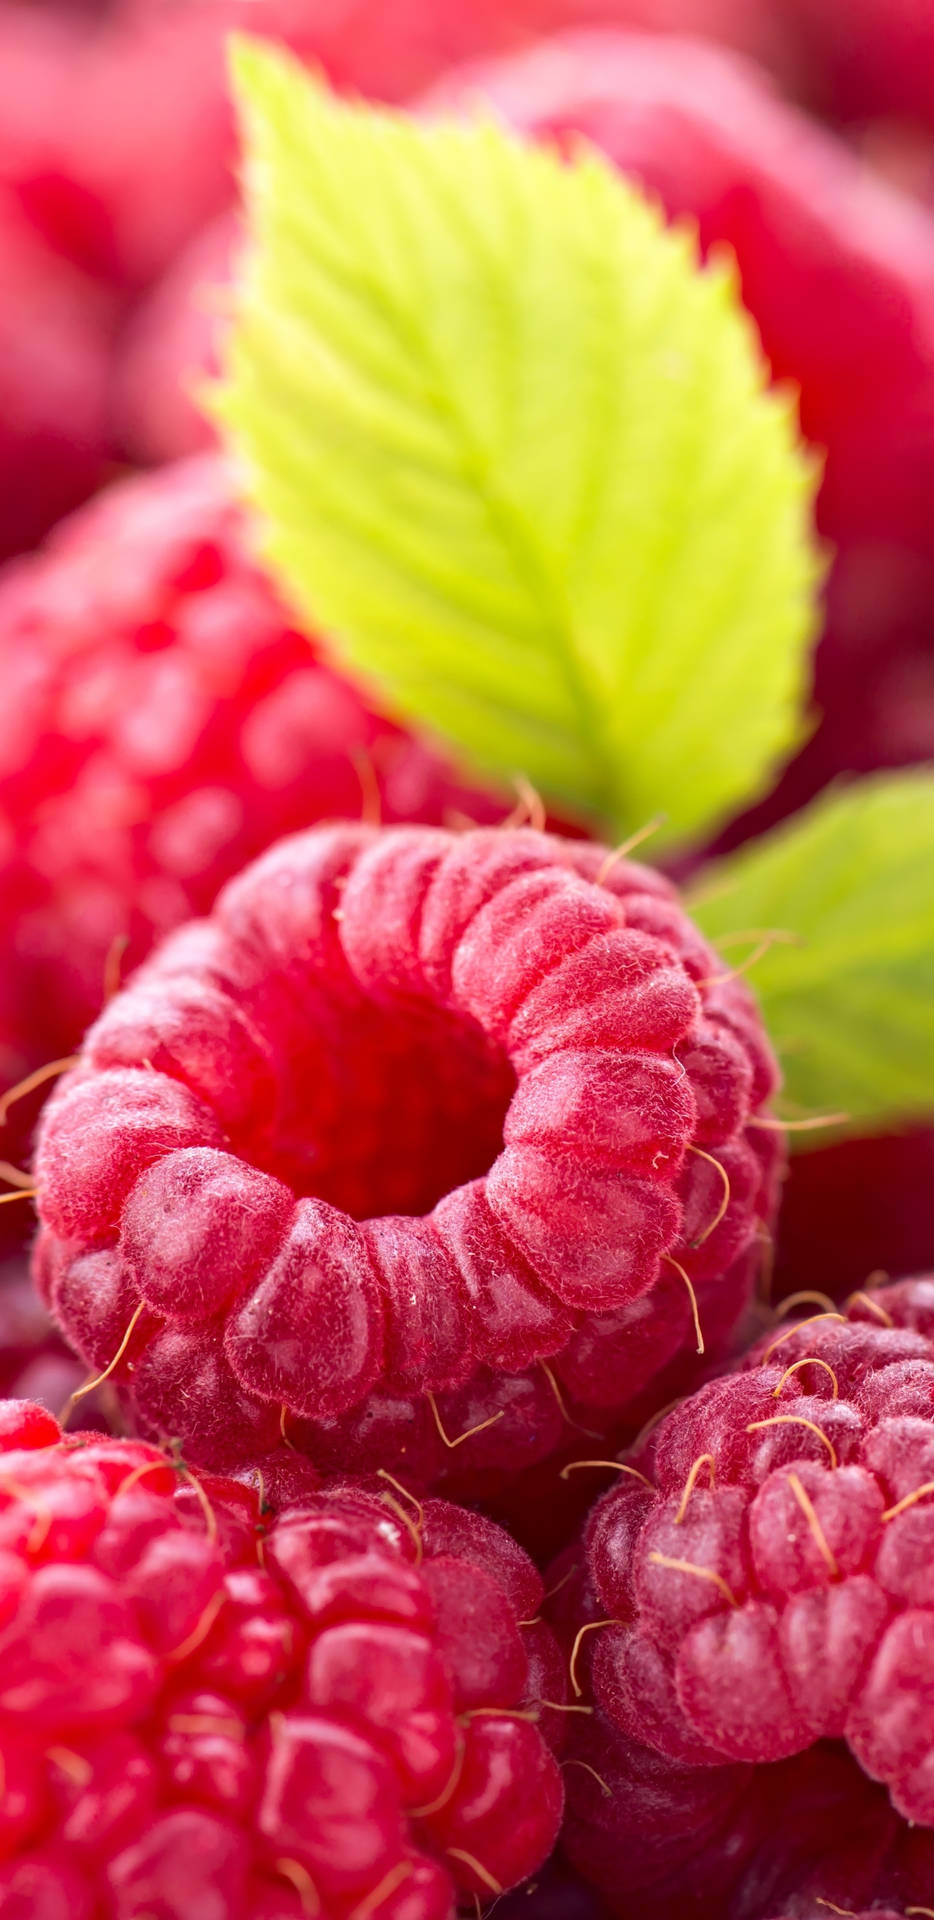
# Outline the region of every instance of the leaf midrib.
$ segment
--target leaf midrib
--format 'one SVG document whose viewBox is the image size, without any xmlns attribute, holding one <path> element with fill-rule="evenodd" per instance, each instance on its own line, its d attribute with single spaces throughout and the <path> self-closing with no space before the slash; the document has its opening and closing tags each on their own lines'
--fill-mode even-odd
<svg viewBox="0 0 934 1920">
<path fill-rule="evenodd" d="M 532 602 L 541 610 L 543 634 L 548 637 L 578 719 L 579 739 L 567 730 L 575 749 L 589 741 L 598 744 L 595 779 L 593 760 L 587 763 L 592 805 L 608 821 L 618 814 L 618 799 L 610 772 L 612 761 L 598 697 L 588 682 L 564 585 L 555 576 L 523 514 L 495 482 L 491 461 L 459 404 L 430 334 L 419 324 L 416 313 L 400 304 L 386 284 L 358 263 L 344 261 L 351 282 L 368 286 L 408 351 L 418 356 L 428 376 L 427 399 L 437 405 L 459 450 L 464 475 L 473 483 L 490 525 Z M 331 271 L 338 264 L 334 247 L 329 249 Z"/>
<path fill-rule="evenodd" d="M 430 338 L 410 315 L 400 311 L 393 302 L 393 315 L 404 336 L 423 353 L 434 382 L 438 401 L 460 447 L 465 474 L 473 480 L 490 523 L 531 598 L 542 609 L 544 635 L 549 636 L 579 721 L 582 740 L 604 741 L 604 751 L 597 756 L 599 779 L 594 782 L 593 803 L 606 817 L 612 817 L 615 796 L 607 773 L 609 756 L 605 749 L 605 732 L 597 702 L 587 682 L 564 587 L 553 575 L 520 509 L 494 481 L 491 462 L 454 395 Z"/>
</svg>

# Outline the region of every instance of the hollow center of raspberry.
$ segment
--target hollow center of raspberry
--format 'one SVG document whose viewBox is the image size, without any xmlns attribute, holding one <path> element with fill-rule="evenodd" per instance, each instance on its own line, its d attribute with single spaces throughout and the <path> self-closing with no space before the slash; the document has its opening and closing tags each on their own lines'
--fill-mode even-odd
<svg viewBox="0 0 934 1920">
<path fill-rule="evenodd" d="M 326 1024 L 315 1020 L 307 1048 L 290 1049 L 286 1084 L 282 1085 L 276 1137 L 263 1165 L 300 1194 L 320 1197 L 360 1220 L 388 1214 L 423 1215 L 450 1190 L 487 1172 L 501 1150 L 503 1122 L 516 1085 L 511 1065 L 473 1022 L 430 1007 L 382 1008 L 362 999 L 352 1007 L 330 1008 Z"/>
</svg>

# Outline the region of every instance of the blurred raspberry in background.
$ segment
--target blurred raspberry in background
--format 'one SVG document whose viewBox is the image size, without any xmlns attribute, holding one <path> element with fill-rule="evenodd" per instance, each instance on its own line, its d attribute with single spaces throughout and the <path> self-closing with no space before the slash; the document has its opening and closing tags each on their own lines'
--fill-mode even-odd
<svg viewBox="0 0 934 1920">
<path fill-rule="evenodd" d="M 101 478 L 86 454 L 152 462 L 193 450 L 208 437 L 189 397 L 192 379 L 210 363 L 219 310 L 202 291 L 225 278 L 237 157 L 226 73 L 225 36 L 240 28 L 281 40 L 341 88 L 404 103 L 461 62 L 513 53 L 564 30 L 591 27 L 633 29 L 659 36 L 659 56 L 676 69 L 683 56 L 666 47 L 667 35 L 697 35 L 752 56 L 771 72 L 787 95 L 836 120 L 895 178 L 924 186 L 928 130 L 934 123 L 934 26 L 918 0 L 863 0 L 845 9 L 835 0 L 494 0 L 249 0 L 51 0 L 45 6 L 8 0 L 0 9 L 0 183 L 9 198 L 1 229 L 18 206 L 34 238 L 105 287 L 122 320 L 108 420 L 88 406 L 76 418 L 60 407 L 60 438 L 75 454 L 70 484 L 35 492 L 35 504 L 0 537 L 0 551 L 29 545 Z M 59 351 L 87 357 L 89 328 L 102 359 L 109 349 L 110 324 L 100 309 L 91 321 L 76 297 Z M 590 127 L 575 54 L 557 45 L 553 61 L 567 66 L 562 122 Z M 722 189 L 747 201 L 759 192 L 741 152 L 732 154 L 736 178 Z M 675 168 L 664 197 L 672 209 L 693 208 L 691 185 Z M 708 204 L 706 238 L 736 235 Z M 51 388 L 41 366 L 19 383 L 26 393 Z M 651 155 L 625 152 L 619 164 L 652 173 Z M 808 369 L 779 353 L 776 371 L 806 378 Z M 628 55 L 622 42 L 605 84 L 610 90 Z M 902 706 L 913 703 L 917 674 L 902 687 Z M 900 757 L 918 757 L 918 741 L 902 740 Z M 917 582 L 899 583 L 900 599 L 914 601 Z M 755 286 L 747 283 L 746 298 L 761 324 Z M 533 124 L 537 110 L 518 104 L 519 120 Z M 818 414 L 806 424 L 820 442 L 823 423 Z M 42 457 L 41 418 L 35 430 L 37 464 Z"/>
<path fill-rule="evenodd" d="M 0 560 L 35 543 L 55 520 L 85 499 L 106 476 L 108 457 L 108 390 L 111 342 L 111 308 L 107 293 L 45 245 L 14 205 L 0 196 Z"/>
</svg>

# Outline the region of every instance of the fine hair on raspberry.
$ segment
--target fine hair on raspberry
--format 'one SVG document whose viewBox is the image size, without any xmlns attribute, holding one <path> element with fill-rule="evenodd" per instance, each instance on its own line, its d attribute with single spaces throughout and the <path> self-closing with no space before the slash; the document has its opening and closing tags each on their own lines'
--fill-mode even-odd
<svg viewBox="0 0 934 1920">
<path fill-rule="evenodd" d="M 223 891 L 212 917 L 175 934 L 109 1005 L 45 1112 L 36 1165 L 42 1223 L 35 1272 L 60 1324 L 91 1368 L 112 1368 L 144 1432 L 178 1435 L 195 1457 L 217 1467 L 285 1442 L 342 1467 L 404 1462 L 415 1480 L 434 1480 L 472 1429 L 482 1464 L 516 1466 L 547 1453 L 563 1436 L 568 1406 L 608 1426 L 668 1364 L 695 1354 L 704 1323 L 712 1345 L 726 1337 L 747 1303 L 773 1201 L 781 1144 L 764 1107 L 775 1086 L 775 1068 L 750 993 L 693 929 L 668 881 L 601 848 L 524 829 L 470 830 L 321 828 L 280 843 Z"/>
<path fill-rule="evenodd" d="M 307 1462 L 283 1476 L 262 1460 L 240 1481 L 196 1477 L 179 1460 L 135 1440 L 62 1439 L 55 1422 L 36 1405 L 6 1401 L 0 1410 L 0 1748 L 5 1780 L 0 1822 L 0 1912 L 87 1920 L 299 1920 L 446 1920 L 528 1878 L 550 1854 L 560 1824 L 564 1791 L 555 1752 L 563 1740 L 565 1664 L 540 1612 L 542 1581 L 521 1550 L 491 1522 L 437 1500 L 406 1506 L 391 1489 L 345 1482 L 321 1489 Z"/>
<path fill-rule="evenodd" d="M 581 1863 L 603 1851 L 597 1873 L 610 1877 L 651 1779 L 657 1802 L 703 1804 L 722 1876 L 726 1833 L 735 1872 L 744 1859 L 760 1859 L 769 1822 L 802 1847 L 802 1813 L 778 1821 L 778 1805 L 813 1805 L 815 1780 L 841 1776 L 840 1809 L 823 1823 L 824 1878 L 807 1882 L 812 1894 L 850 1912 L 877 1896 L 922 1898 L 934 1875 L 934 1573 L 934 1280 L 922 1279 L 856 1293 L 845 1307 L 778 1323 L 728 1376 L 711 1381 L 665 1417 L 594 1510 L 583 1535 L 586 1582 L 575 1602 L 576 1685 L 586 1684 L 600 1713 L 580 1752 L 636 1777 L 636 1791 L 604 1817 L 592 1793 L 569 1845 Z M 736 1915 L 756 1920 L 780 1909 L 737 1902 Z M 651 1873 L 659 1865 L 641 1830 Z"/>
</svg>

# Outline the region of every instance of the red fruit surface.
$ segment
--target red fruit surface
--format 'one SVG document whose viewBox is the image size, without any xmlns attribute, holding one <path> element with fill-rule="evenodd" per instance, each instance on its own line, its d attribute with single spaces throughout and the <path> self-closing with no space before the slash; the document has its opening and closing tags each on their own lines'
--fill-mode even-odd
<svg viewBox="0 0 934 1920">
<path fill-rule="evenodd" d="M 180 930 L 110 1005 L 88 1036 L 80 1063 L 46 1106 L 36 1162 L 42 1235 L 35 1272 L 58 1321 L 90 1366 L 111 1361 L 133 1317 L 133 1339 L 114 1376 L 144 1430 L 179 1433 L 194 1456 L 218 1467 L 284 1439 L 338 1469 L 393 1464 L 426 1483 L 453 1469 L 516 1471 L 560 1445 L 568 1405 L 590 1426 L 614 1424 L 694 1342 L 689 1281 L 712 1347 L 722 1347 L 747 1303 L 773 1201 L 781 1151 L 764 1111 L 776 1074 L 751 994 L 700 939 L 667 881 L 596 846 L 527 830 L 334 827 L 283 840 L 224 890 L 210 919 Z"/>
<path fill-rule="evenodd" d="M 207 381 L 220 372 L 222 346 L 231 307 L 231 283 L 239 235 L 239 218 L 228 210 L 209 223 L 189 242 L 127 324 L 115 365 L 113 405 L 118 439 L 128 457 L 143 464 L 156 464 L 202 452 L 213 444 L 217 436 L 197 397 Z"/>
<path fill-rule="evenodd" d="M 133 5 L 131 0 L 97 21 L 69 19 L 25 5 L 5 5 L 0 12 L 0 178 L 16 196 L 33 225 L 59 253 L 120 290 L 141 286 L 161 272 L 191 233 L 229 198 L 234 134 L 225 78 L 224 29 L 235 9 L 202 0 Z"/>
<path fill-rule="evenodd" d="M 6 1771 L 0 1831 L 0 1911 L 86 1920 L 261 1920 L 312 1913 L 324 1920 L 451 1920 L 455 1907 L 519 1883 L 543 1864 L 558 1834 L 564 1793 L 550 1742 L 564 1726 L 535 1687 L 543 1669 L 555 1687 L 547 1701 L 560 1707 L 563 1669 L 537 1613 L 543 1586 L 530 1562 L 493 1524 L 434 1500 L 411 1514 L 380 1484 L 318 1491 L 307 1468 L 299 1502 L 273 1518 L 262 1461 L 242 1483 L 196 1479 L 174 1460 L 136 1441 L 61 1440 L 53 1420 L 23 1402 L 0 1406 L 0 1744 Z"/>
<path fill-rule="evenodd" d="M 843 1817 L 816 1823 L 826 1852 L 840 1851 L 834 1871 L 849 1876 L 847 1908 L 896 1891 L 896 1864 L 915 1890 L 919 1859 L 934 1870 L 934 1801 L 930 1702 L 934 1685 L 934 1281 L 916 1280 L 854 1297 L 846 1315 L 827 1312 L 773 1329 L 735 1372 L 705 1386 L 663 1420 L 619 1484 L 595 1508 L 583 1537 L 590 1593 L 577 1600 L 578 1618 L 605 1622 L 588 1636 L 582 1661 L 603 1720 L 588 1730 L 580 1758 L 598 1747 L 616 1770 L 634 1771 L 640 1788 L 627 1810 L 618 1799 L 601 1824 L 591 1789 L 570 1851 L 584 1871 L 590 1824 L 599 1828 L 593 1876 L 605 1888 L 632 1835 L 643 1848 L 646 1883 L 686 1871 L 686 1860 L 666 1855 L 638 1809 L 652 1779 L 669 1822 L 676 1799 L 694 1808 L 683 1852 L 696 1848 L 714 1878 L 729 1855 L 737 1873 L 737 1915 L 771 1913 L 769 1873 L 802 1877 L 803 1813 L 776 1819 L 783 1795 L 811 1807 L 815 1779 L 840 1774 Z M 848 1823 L 847 1806 L 863 1798 L 869 1811 Z M 770 1852 L 764 1836 L 771 1830 L 784 1838 Z M 825 1880 L 812 1891 L 838 1899 Z"/>
<path fill-rule="evenodd" d="M 408 99 L 454 62 L 515 47 L 550 29 L 584 21 L 662 25 L 723 35 L 782 64 L 786 34 L 772 7 L 741 0 L 514 0 L 308 0 L 124 0 L 91 18 L 67 18 L 61 8 L 5 2 L 0 9 L 0 182 L 9 182 L 38 229 L 65 255 L 128 292 L 151 283 L 206 221 L 230 204 L 234 193 L 235 135 L 227 78 L 226 41 L 231 31 L 242 30 L 282 41 L 342 88 L 392 102 Z"/>
<path fill-rule="evenodd" d="M 0 192 L 0 560 L 40 540 L 57 518 L 82 502 L 105 475 L 107 385 L 110 350 L 110 316 L 104 297 L 66 262 L 59 259 L 33 235 L 16 206 Z"/>
<path fill-rule="evenodd" d="M 23 1257 L 0 1260 L 0 1399 L 21 1399 L 40 1404 L 50 1412 L 61 1411 L 70 1395 L 83 1383 L 87 1371 L 63 1343 L 30 1281 L 27 1262 Z M 86 1423 L 96 1428 L 106 1424 L 100 1401 L 96 1401 Z"/>
<path fill-rule="evenodd" d="M 102 1004 L 109 962 L 132 967 L 162 932 L 210 906 L 220 885 L 280 834 L 319 820 L 375 810 L 387 819 L 501 816 L 500 805 L 464 788 L 433 752 L 374 712 L 291 621 L 251 552 L 250 535 L 220 462 L 211 458 L 117 485 L 56 531 L 46 550 L 9 568 L 0 583 L 0 660 L 4 697 L 0 726 L 0 889 L 4 905 L 4 968 L 0 997 L 1 1087 L 71 1049 Z M 4 1136 L 2 1158 L 14 1159 L 21 1146 Z"/>
<path fill-rule="evenodd" d="M 853 1920 L 905 1920 L 906 1915 L 925 1912 L 934 1873 L 934 1837 L 929 1829 L 912 1828 L 894 1812 L 883 1789 L 867 1780 L 843 1747 L 826 1742 L 793 1761 L 757 1767 L 679 1767 L 627 1741 L 598 1713 L 593 1720 L 574 1719 L 573 1751 L 566 1764 L 569 1804 L 562 1841 L 582 1875 L 601 1882 L 606 1911 L 620 1920 L 824 1920 L 835 1911 Z"/>
<path fill-rule="evenodd" d="M 0 9 L 0 180 L 16 195 L 34 226 L 58 252 L 128 295 L 154 281 L 204 223 L 231 203 L 235 189 L 236 138 L 225 51 L 230 33 L 239 29 L 283 42 L 322 71 L 340 88 L 402 101 L 453 61 L 527 37 L 529 26 L 494 0 L 335 0 L 124 0 L 92 20 L 7 1 Z"/>
<path fill-rule="evenodd" d="M 934 755 L 934 660 L 928 639 L 934 575 L 928 531 L 934 494 L 934 222 L 923 209 L 884 185 L 841 144 L 777 98 L 756 68 L 708 44 L 631 34 L 581 34 L 555 39 L 514 58 L 451 75 L 425 104 L 433 113 L 482 100 L 525 132 L 565 144 L 572 133 L 583 134 L 660 200 L 669 215 L 695 218 L 703 251 L 727 243 L 736 254 L 744 302 L 756 320 L 775 377 L 799 388 L 803 431 L 828 456 L 819 505 L 819 525 L 837 550 L 828 590 L 827 626 L 817 654 L 816 698 L 824 721 L 756 822 L 796 807 L 835 774 L 921 760 Z"/>
<path fill-rule="evenodd" d="M 535 1877 L 534 1881 L 506 1896 L 496 1910 L 497 1920 L 605 1920 L 606 1910 L 595 1891 L 569 1869 L 564 1863 L 554 1861 Z"/>
<path fill-rule="evenodd" d="M 814 97 L 822 112 L 840 120 L 862 124 L 874 121 L 934 131 L 934 16 L 926 0 L 784 0 L 790 26 L 807 61 Z"/>
<path fill-rule="evenodd" d="M 916 1127 L 901 1134 L 843 1142 L 792 1157 L 783 1191 L 778 1226 L 772 1294 L 775 1299 L 803 1289 L 820 1291 L 840 1300 L 879 1273 L 894 1280 L 934 1269 L 934 1130 Z"/>
<path fill-rule="evenodd" d="M 800 1896 L 792 1896 L 782 1909 L 781 1914 L 774 1915 L 772 1920 L 826 1920 L 828 1908 L 826 1900 L 805 1894 Z M 876 1905 L 871 1909 L 865 1908 L 859 1910 L 845 1909 L 849 1920 L 904 1920 L 905 1909 L 897 1910 L 891 1906 L 883 1907 Z"/>
</svg>

